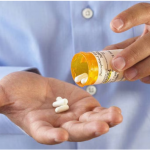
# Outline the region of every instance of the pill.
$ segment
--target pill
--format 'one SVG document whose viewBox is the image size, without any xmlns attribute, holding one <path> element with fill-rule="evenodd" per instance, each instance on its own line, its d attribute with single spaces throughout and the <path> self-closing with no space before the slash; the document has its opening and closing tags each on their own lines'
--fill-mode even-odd
<svg viewBox="0 0 150 150">
<path fill-rule="evenodd" d="M 63 105 L 61 106 L 56 108 L 55 111 L 57 113 L 63 112 L 69 109 L 69 106 L 67 105 Z"/>
<path fill-rule="evenodd" d="M 61 97 L 57 97 L 56 100 L 57 101 L 63 99 Z"/>
<path fill-rule="evenodd" d="M 68 100 L 66 98 L 62 99 L 65 101 L 65 104 L 68 104 Z"/>
<path fill-rule="evenodd" d="M 68 101 L 67 99 L 62 99 L 60 100 L 59 100 L 53 103 L 52 106 L 54 107 L 58 107 L 62 105 L 65 105 L 69 102 Z"/>
<path fill-rule="evenodd" d="M 88 77 L 81 79 L 81 83 L 84 84 L 87 82 L 88 78 Z"/>
<path fill-rule="evenodd" d="M 88 78 L 88 74 L 86 73 L 84 73 L 75 77 L 75 82 L 79 82 L 84 78 Z"/>
</svg>

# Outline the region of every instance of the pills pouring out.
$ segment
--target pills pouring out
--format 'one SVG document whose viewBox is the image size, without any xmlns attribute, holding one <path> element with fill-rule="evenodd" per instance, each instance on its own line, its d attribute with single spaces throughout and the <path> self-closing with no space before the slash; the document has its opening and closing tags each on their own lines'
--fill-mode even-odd
<svg viewBox="0 0 150 150">
<path fill-rule="evenodd" d="M 81 84 L 85 84 L 87 82 L 88 78 L 88 74 L 86 73 L 82 73 L 84 74 L 81 74 L 75 77 L 75 82 L 78 83 L 76 82 L 81 82 Z"/>
<path fill-rule="evenodd" d="M 87 82 L 88 78 L 88 77 L 81 79 L 81 83 L 84 84 Z"/>
<path fill-rule="evenodd" d="M 68 101 L 65 97 L 64 99 L 60 97 L 57 97 L 56 100 L 57 101 L 53 103 L 52 106 L 57 108 L 55 110 L 56 113 L 60 113 L 68 110 L 69 109 L 68 102 Z"/>
</svg>

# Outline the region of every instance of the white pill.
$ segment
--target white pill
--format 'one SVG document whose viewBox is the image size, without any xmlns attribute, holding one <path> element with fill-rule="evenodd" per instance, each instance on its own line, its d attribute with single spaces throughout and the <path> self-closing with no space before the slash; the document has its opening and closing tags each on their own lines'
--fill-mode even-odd
<svg viewBox="0 0 150 150">
<path fill-rule="evenodd" d="M 56 108 L 55 111 L 57 113 L 63 112 L 69 109 L 69 106 L 67 105 L 63 105 L 61 106 Z"/>
<path fill-rule="evenodd" d="M 68 102 L 68 100 L 64 99 L 60 99 L 62 100 L 59 100 L 53 103 L 52 106 L 54 107 L 58 107 L 62 105 L 66 105 Z"/>
<path fill-rule="evenodd" d="M 66 98 L 62 99 L 65 101 L 65 104 L 68 104 L 68 100 Z"/>
<path fill-rule="evenodd" d="M 75 77 L 75 82 L 79 82 L 84 78 L 88 78 L 88 74 L 86 73 L 84 73 Z"/>
<path fill-rule="evenodd" d="M 57 101 L 63 99 L 61 97 L 57 97 L 56 100 Z"/>
<path fill-rule="evenodd" d="M 89 77 L 81 79 L 81 83 L 84 84 L 87 82 L 88 78 Z"/>
</svg>

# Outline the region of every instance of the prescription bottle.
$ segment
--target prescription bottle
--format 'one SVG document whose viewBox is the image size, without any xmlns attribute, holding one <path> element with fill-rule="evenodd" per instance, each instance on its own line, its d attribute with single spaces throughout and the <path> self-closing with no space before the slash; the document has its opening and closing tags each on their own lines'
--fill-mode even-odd
<svg viewBox="0 0 150 150">
<path fill-rule="evenodd" d="M 88 85 L 97 84 L 114 82 L 119 81 L 124 81 L 125 79 L 123 76 L 123 72 L 117 72 L 113 70 L 111 66 L 111 62 L 112 58 L 118 54 L 122 49 L 119 49 L 115 50 L 98 51 L 92 52 L 80 52 L 74 55 L 74 56 L 71 63 L 71 71 L 73 79 L 75 80 L 76 77 L 84 73 L 86 73 L 88 74 L 88 78 L 86 82 L 87 83 L 81 84 L 81 82 L 77 82 L 78 85 L 82 87 Z"/>
</svg>

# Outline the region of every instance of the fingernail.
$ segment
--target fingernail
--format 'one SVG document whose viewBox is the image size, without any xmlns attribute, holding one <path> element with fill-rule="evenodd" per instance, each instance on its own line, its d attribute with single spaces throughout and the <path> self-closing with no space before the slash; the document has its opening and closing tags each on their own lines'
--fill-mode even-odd
<svg viewBox="0 0 150 150">
<path fill-rule="evenodd" d="M 124 22 L 120 19 L 114 19 L 114 21 L 113 19 L 111 23 L 112 27 L 113 27 L 117 29 L 118 30 L 119 30 L 124 26 Z"/>
<path fill-rule="evenodd" d="M 145 82 L 150 81 L 150 76 L 149 76 L 142 78 L 142 81 Z"/>
<path fill-rule="evenodd" d="M 55 142 L 62 143 L 60 142 L 64 142 L 64 140 L 61 140 L 55 139 Z"/>
<path fill-rule="evenodd" d="M 130 80 L 134 78 L 135 76 L 136 78 L 137 73 L 137 69 L 133 68 L 129 69 L 129 70 L 125 72 L 125 77 Z"/>
<path fill-rule="evenodd" d="M 123 57 L 119 57 L 117 58 L 112 60 L 112 63 L 115 69 L 118 69 L 116 70 L 121 71 L 125 66 L 125 61 Z"/>
<path fill-rule="evenodd" d="M 112 127 L 116 124 L 113 123 L 108 124 L 111 126 L 109 127 Z"/>
</svg>

